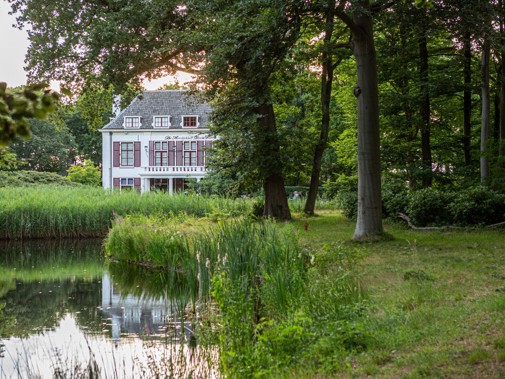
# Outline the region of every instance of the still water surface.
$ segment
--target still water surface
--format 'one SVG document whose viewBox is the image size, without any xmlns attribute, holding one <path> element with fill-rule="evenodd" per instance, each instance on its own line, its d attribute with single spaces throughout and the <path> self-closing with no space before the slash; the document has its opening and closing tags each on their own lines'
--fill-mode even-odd
<svg viewBox="0 0 505 379">
<path fill-rule="evenodd" d="M 217 376 L 212 363 L 217 360 L 214 353 L 196 346 L 193 331 L 195 327 L 194 318 L 185 317 L 192 302 L 191 291 L 184 291 L 184 280 L 174 277 L 174 273 L 154 272 L 123 264 L 104 262 L 101 252 L 101 241 L 85 241 L 0 243 L 0 378 L 74 378 L 85 372 L 94 372 L 96 378 L 148 378 L 157 376 L 202 378 Z"/>
</svg>

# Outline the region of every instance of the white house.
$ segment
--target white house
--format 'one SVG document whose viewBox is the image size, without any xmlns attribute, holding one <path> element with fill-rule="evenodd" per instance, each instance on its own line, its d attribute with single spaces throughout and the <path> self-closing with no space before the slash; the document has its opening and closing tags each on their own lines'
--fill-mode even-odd
<svg viewBox="0 0 505 379">
<path fill-rule="evenodd" d="M 185 189 L 187 178 L 199 180 L 206 175 L 207 149 L 211 146 L 213 139 L 209 135 L 208 127 L 210 108 L 208 104 L 200 102 L 186 91 L 180 90 L 165 90 L 161 91 L 146 91 L 136 97 L 124 110 L 116 112 L 115 118 L 101 129 L 103 143 L 102 152 L 102 182 L 104 188 L 135 189 L 144 192 L 154 189 L 166 190 L 171 194 L 175 191 L 181 191 Z"/>
</svg>

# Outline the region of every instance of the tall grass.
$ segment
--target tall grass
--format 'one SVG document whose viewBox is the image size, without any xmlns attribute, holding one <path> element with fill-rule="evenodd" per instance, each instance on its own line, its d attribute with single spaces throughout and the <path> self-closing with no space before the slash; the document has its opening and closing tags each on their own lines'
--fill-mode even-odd
<svg viewBox="0 0 505 379">
<path fill-rule="evenodd" d="M 354 250 L 339 246 L 326 248 L 324 253 L 317 260 L 318 269 L 311 267 L 311 260 L 298 243 L 298 237 L 291 226 L 270 221 L 254 222 L 248 219 L 222 221 L 216 224 L 188 218 L 157 220 L 151 217 L 129 216 L 115 224 L 105 243 L 106 254 L 119 260 L 135 261 L 141 264 L 152 258 L 151 266 L 166 270 L 175 269 L 186 279 L 177 281 L 191 289 L 193 309 L 210 309 L 205 318 L 211 321 L 211 328 L 200 325 L 198 330 L 200 341 L 209 341 L 219 347 L 220 369 L 227 377 L 268 377 L 272 375 L 283 375 L 293 368 L 308 367 L 315 372 L 326 374 L 342 367 L 344 358 L 349 350 L 363 350 L 367 343 L 367 334 L 357 319 L 364 312 L 363 293 L 352 270 L 361 255 Z M 324 267 L 331 262 L 338 262 L 339 275 Z"/>
<path fill-rule="evenodd" d="M 34 187 L 8 187 L 0 188 L 0 239 L 52 238 L 87 237 L 101 237 L 105 236 L 111 225 L 114 215 L 125 215 L 135 213 L 147 215 L 154 214 L 177 214 L 182 212 L 199 217 L 218 217 L 223 214 L 230 216 L 249 213 L 250 202 L 242 199 L 213 198 L 209 197 L 192 195 L 180 195 L 170 196 L 164 193 L 156 192 L 140 195 L 134 192 L 108 192 L 100 188 L 88 187 L 67 187 L 46 185 Z"/>
</svg>

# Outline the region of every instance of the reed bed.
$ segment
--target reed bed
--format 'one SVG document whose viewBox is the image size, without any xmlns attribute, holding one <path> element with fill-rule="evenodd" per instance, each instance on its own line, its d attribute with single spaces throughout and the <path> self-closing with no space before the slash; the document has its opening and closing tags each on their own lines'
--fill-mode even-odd
<svg viewBox="0 0 505 379">
<path fill-rule="evenodd" d="M 159 192 L 154 192 L 141 195 L 135 192 L 114 192 L 92 187 L 66 187 L 51 185 L 43 185 L 34 187 L 8 187 L 0 188 L 0 239 L 62 238 L 102 237 L 107 234 L 114 218 L 136 213 L 146 215 L 173 215 L 184 213 L 198 217 L 211 217 L 216 218 L 250 213 L 251 200 L 219 198 L 193 195 L 176 195 L 172 196 Z"/>
<path fill-rule="evenodd" d="M 270 312 L 276 312 L 291 303 L 290 296 L 298 292 L 297 286 L 301 286 L 304 267 L 302 253 L 292 229 L 287 225 L 280 226 L 271 221 L 255 222 L 248 219 L 230 220 L 214 223 L 204 220 L 198 220 L 189 216 L 172 219 L 168 218 L 162 219 L 151 216 L 132 215 L 116 221 L 104 243 L 106 255 L 113 260 L 134 263 L 152 268 L 172 270 L 185 275 L 188 281 L 195 281 L 200 290 L 200 295 L 208 296 L 212 281 L 218 276 L 226 275 L 227 280 L 240 284 L 242 290 L 247 291 L 261 286 L 265 296 L 270 304 Z"/>
<path fill-rule="evenodd" d="M 357 258 L 354 250 L 342 247 L 325 247 L 325 259 L 338 261 L 340 276 L 329 278 L 323 272 L 310 268 L 312 259 L 300 246 L 292 225 L 276 223 L 270 220 L 257 221 L 247 218 L 222 221 L 218 223 L 188 218 L 157 220 L 143 216 L 129 216 L 115 223 L 105 242 L 105 253 L 113 259 L 146 265 L 146 261 L 151 260 L 151 268 L 157 268 L 160 277 L 169 273 L 165 280 L 167 287 L 186 288 L 188 292 L 179 309 L 192 304 L 192 314 L 205 314 L 196 331 L 199 343 L 218 347 L 221 373 L 226 377 L 265 377 L 287 374 L 284 370 L 309 366 L 322 374 L 341 368 L 342 361 L 350 350 L 362 351 L 366 346 L 368 337 L 357 320 L 361 316 L 363 294 L 351 270 Z M 321 365 L 321 370 L 313 368 Z"/>
</svg>

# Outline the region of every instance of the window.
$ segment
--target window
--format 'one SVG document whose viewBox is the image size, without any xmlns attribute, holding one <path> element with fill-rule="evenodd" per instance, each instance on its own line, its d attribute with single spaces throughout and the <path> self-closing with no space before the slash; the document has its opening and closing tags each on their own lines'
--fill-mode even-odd
<svg viewBox="0 0 505 379">
<path fill-rule="evenodd" d="M 123 123 L 124 128 L 140 128 L 141 124 L 140 121 L 140 117 L 136 116 L 129 116 L 124 118 L 124 125 Z"/>
<path fill-rule="evenodd" d="M 183 116 L 182 119 L 182 127 L 187 128 L 194 128 L 198 127 L 199 123 L 198 122 L 198 116 Z"/>
<path fill-rule="evenodd" d="M 170 127 L 171 125 L 170 120 L 170 116 L 153 116 L 153 127 L 157 128 Z"/>
<path fill-rule="evenodd" d="M 120 160 L 121 166 L 133 166 L 134 164 L 134 143 L 132 142 L 123 142 L 121 143 L 121 147 Z"/>
<path fill-rule="evenodd" d="M 134 179 L 132 178 L 121 178 L 120 185 L 121 190 L 133 190 L 134 186 Z"/>
<path fill-rule="evenodd" d="M 168 166 L 168 142 L 164 141 L 162 142 L 154 142 L 154 165 L 157 166 Z"/>
<path fill-rule="evenodd" d="M 196 166 L 197 160 L 197 142 L 195 141 L 184 141 L 183 148 L 184 166 Z"/>
</svg>

